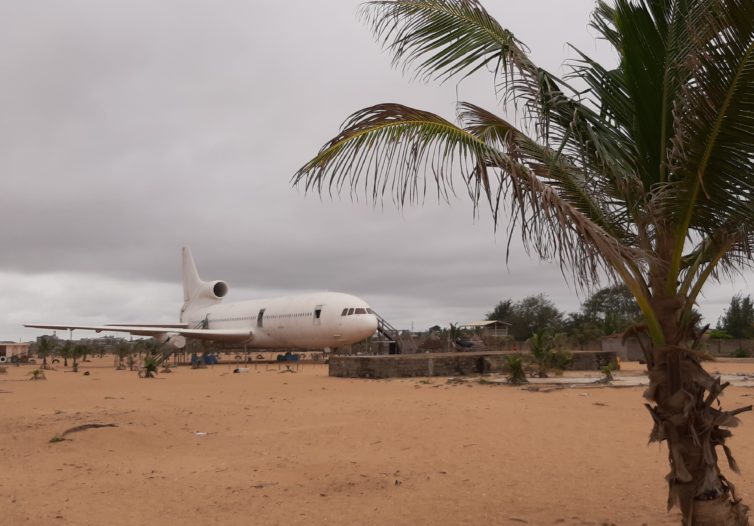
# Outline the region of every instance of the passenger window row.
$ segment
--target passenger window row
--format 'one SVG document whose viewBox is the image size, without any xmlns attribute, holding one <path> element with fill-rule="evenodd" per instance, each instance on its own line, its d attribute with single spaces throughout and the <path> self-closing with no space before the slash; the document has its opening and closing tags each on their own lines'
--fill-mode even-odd
<svg viewBox="0 0 754 526">
<path fill-rule="evenodd" d="M 307 317 L 311 316 L 311 313 L 298 313 L 294 314 L 285 314 L 275 315 L 265 314 L 265 319 L 278 319 L 300 317 Z"/>
<path fill-rule="evenodd" d="M 286 314 L 276 315 L 266 315 L 264 319 L 300 318 L 301 317 L 309 317 L 313 314 L 309 312 L 307 313 Z M 209 318 L 209 322 L 224 322 L 228 321 L 251 320 L 256 321 L 258 316 L 249 316 L 245 317 L 239 317 L 217 318 Z M 202 323 L 203 320 L 198 320 L 194 322 L 189 322 L 194 324 Z"/>
</svg>

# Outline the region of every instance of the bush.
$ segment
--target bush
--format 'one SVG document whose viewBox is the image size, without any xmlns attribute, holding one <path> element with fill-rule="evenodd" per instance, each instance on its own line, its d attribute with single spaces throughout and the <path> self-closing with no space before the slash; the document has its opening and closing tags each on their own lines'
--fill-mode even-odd
<svg viewBox="0 0 754 526">
<path fill-rule="evenodd" d="M 563 334 L 553 334 L 549 331 L 544 331 L 535 334 L 528 340 L 533 358 L 538 367 L 538 376 L 546 379 L 548 370 L 553 369 L 562 371 L 572 362 L 572 353 L 562 350 L 562 348 L 565 338 Z"/>
<path fill-rule="evenodd" d="M 509 372 L 508 382 L 512 384 L 519 384 L 528 383 L 524 370 L 522 357 L 518 355 L 508 355 L 506 358 L 506 362 Z"/>
<path fill-rule="evenodd" d="M 749 351 L 739 347 L 733 354 L 733 357 L 738 358 L 746 358 L 750 357 L 750 355 Z"/>
<path fill-rule="evenodd" d="M 561 371 L 567 369 L 573 360 L 573 356 L 571 352 L 562 350 L 557 350 L 551 352 L 550 359 L 550 365 L 555 369 Z"/>
<path fill-rule="evenodd" d="M 144 360 L 144 364 L 142 369 L 138 373 L 140 377 L 145 378 L 153 378 L 156 376 L 158 367 L 158 361 L 154 356 L 148 355 Z"/>
</svg>

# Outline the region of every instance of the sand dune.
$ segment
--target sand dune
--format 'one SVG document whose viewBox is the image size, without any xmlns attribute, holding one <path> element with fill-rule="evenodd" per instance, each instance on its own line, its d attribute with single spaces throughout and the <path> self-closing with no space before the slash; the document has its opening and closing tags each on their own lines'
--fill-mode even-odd
<svg viewBox="0 0 754 526">
<path fill-rule="evenodd" d="M 200 371 L 182 368 L 153 380 L 138 379 L 135 372 L 113 370 L 109 359 L 84 365 L 90 376 L 57 370 L 48 372 L 46 381 L 27 381 L 29 367 L 10 368 L 0 381 L 0 524 L 48 525 L 157 524 L 194 525 L 314 525 L 474 525 L 487 524 L 642 525 L 680 524 L 678 513 L 665 514 L 666 448 L 646 445 L 650 422 L 638 388 L 614 389 L 577 388 L 540 392 L 474 383 L 451 384 L 445 378 L 375 381 L 328 378 L 325 365 L 304 365 L 296 375 L 260 366 L 246 374 L 231 374 L 232 366 L 220 365 Z M 730 477 L 749 504 L 754 502 L 754 419 L 749 412 L 731 444 L 744 473 Z M 754 391 L 732 387 L 723 400 L 730 407 L 751 403 Z M 85 423 L 112 423 L 118 425 L 69 434 L 65 441 L 50 443 L 52 437 Z M 754 372 L 753 364 L 710 364 L 711 370 Z"/>
</svg>

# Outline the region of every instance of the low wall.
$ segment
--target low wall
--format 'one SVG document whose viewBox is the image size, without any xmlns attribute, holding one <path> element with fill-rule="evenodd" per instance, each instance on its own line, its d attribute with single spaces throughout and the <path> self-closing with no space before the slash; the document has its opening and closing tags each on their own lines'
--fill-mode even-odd
<svg viewBox="0 0 754 526">
<path fill-rule="evenodd" d="M 710 339 L 703 343 L 703 348 L 715 356 L 734 356 L 738 350 L 746 353 L 750 356 L 754 356 L 754 340 L 724 339 Z"/>
<path fill-rule="evenodd" d="M 465 353 L 429 353 L 405 355 L 358 356 L 331 356 L 329 363 L 329 375 L 339 377 L 366 378 L 376 378 L 446 376 L 457 376 L 504 372 L 506 368 L 506 355 L 519 353 L 497 352 L 467 352 Z M 568 370 L 598 370 L 610 363 L 617 364 L 617 356 L 616 352 L 595 351 L 577 351 L 572 353 L 573 359 Z"/>
</svg>

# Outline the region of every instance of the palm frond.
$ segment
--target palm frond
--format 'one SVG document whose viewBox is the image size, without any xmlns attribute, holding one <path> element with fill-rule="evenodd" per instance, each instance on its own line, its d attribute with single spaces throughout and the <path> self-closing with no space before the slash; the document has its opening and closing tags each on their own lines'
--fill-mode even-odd
<svg viewBox="0 0 754 526">
<path fill-rule="evenodd" d="M 622 278 L 633 280 L 636 290 L 647 292 L 636 266 L 636 261 L 645 261 L 648 256 L 640 250 L 627 247 L 562 195 L 555 183 L 539 177 L 537 171 L 543 171 L 542 164 L 509 152 L 514 143 L 495 144 L 432 113 L 396 104 L 382 104 L 358 111 L 347 120 L 341 132 L 321 149 L 318 155 L 299 170 L 294 177 L 294 184 L 303 184 L 306 190 L 340 192 L 348 187 L 352 193 L 362 191 L 371 199 L 380 199 L 388 190 L 392 193 L 394 201 L 400 205 L 422 199 L 432 185 L 440 196 L 448 195 L 454 176 L 463 180 L 476 204 L 483 196 L 487 199 L 497 225 L 502 204 L 510 202 L 508 233 L 510 237 L 517 228 L 526 247 L 532 249 L 543 259 L 556 260 L 572 270 L 578 285 L 600 279 L 601 274 L 620 272 Z"/>
<path fill-rule="evenodd" d="M 580 161 L 578 158 L 570 158 L 561 151 L 557 151 L 536 142 L 510 123 L 490 112 L 470 103 L 460 103 L 459 108 L 459 118 L 465 129 L 495 148 L 503 150 L 518 163 L 526 166 L 538 177 L 547 182 L 562 198 L 567 200 L 593 222 L 625 244 L 631 245 L 635 241 L 634 237 L 624 225 L 624 221 L 615 215 L 606 205 L 605 195 L 609 192 L 605 187 L 603 178 L 594 177 L 594 173 L 578 165 Z"/>
<path fill-rule="evenodd" d="M 717 0 L 698 7 L 695 19 L 698 26 L 693 50 L 685 58 L 694 68 L 677 99 L 674 110 L 675 123 L 669 160 L 673 171 L 677 197 L 668 205 L 677 225 L 675 265 L 676 269 L 685 238 L 689 230 L 710 234 L 718 225 L 727 223 L 746 224 L 754 230 L 754 218 L 751 213 L 754 196 L 754 3 L 749 0 Z"/>
<path fill-rule="evenodd" d="M 403 67 L 404 71 L 410 67 L 415 69 L 417 76 L 426 79 L 444 80 L 460 74 L 465 77 L 483 68 L 488 68 L 499 74 L 506 70 L 531 71 L 536 69 L 529 61 L 524 47 L 511 32 L 505 29 L 475 0 L 377 0 L 364 3 L 361 13 L 386 48 L 392 52 L 394 65 Z"/>
<path fill-rule="evenodd" d="M 421 78 L 445 80 L 453 76 L 465 77 L 481 69 L 491 70 L 505 102 L 511 102 L 523 108 L 525 122 L 532 124 L 536 139 L 554 149 L 585 160 L 595 173 L 608 174 L 625 186 L 628 174 L 635 173 L 636 162 L 632 144 L 611 123 L 579 100 L 580 94 L 564 81 L 531 62 L 526 46 L 488 14 L 477 0 L 380 0 L 366 3 L 363 12 L 377 37 L 392 54 L 395 65 L 415 69 L 415 75 Z"/>
<path fill-rule="evenodd" d="M 467 180 L 481 167 L 473 165 L 478 152 L 474 151 L 479 146 L 476 140 L 452 123 L 432 113 L 398 104 L 387 103 L 366 108 L 351 115 L 343 125 L 341 133 L 325 144 L 316 157 L 303 166 L 294 176 L 294 185 L 303 184 L 307 191 L 314 190 L 321 193 L 326 189 L 331 194 L 340 194 L 347 185 L 354 196 L 362 192 L 374 201 L 378 201 L 389 191 L 395 203 L 401 205 L 422 201 L 429 188 L 429 179 L 433 181 L 438 198 L 447 200 L 454 191 L 454 180 L 449 175 L 456 170 Z"/>
</svg>

